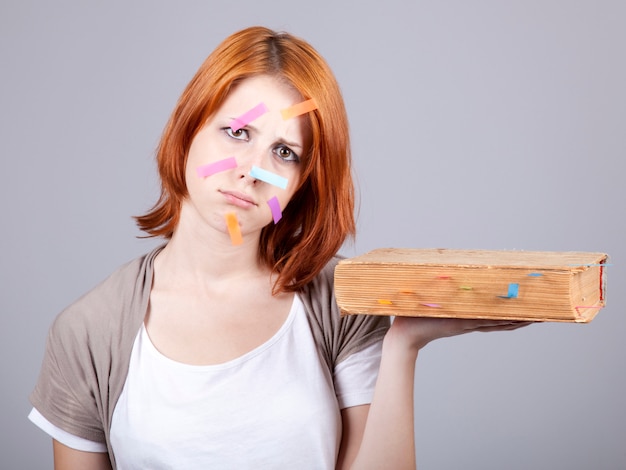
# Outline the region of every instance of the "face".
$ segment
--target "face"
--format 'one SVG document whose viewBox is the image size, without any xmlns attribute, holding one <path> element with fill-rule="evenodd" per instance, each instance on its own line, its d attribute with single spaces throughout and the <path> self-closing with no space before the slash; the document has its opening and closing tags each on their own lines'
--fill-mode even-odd
<svg viewBox="0 0 626 470">
<path fill-rule="evenodd" d="M 245 79 L 232 90 L 220 108 L 197 134 L 191 144 L 186 165 L 186 181 L 189 195 L 183 204 L 179 226 L 189 226 L 218 232 L 228 237 L 226 214 L 235 213 L 243 237 L 259 236 L 262 228 L 273 221 L 286 206 L 295 192 L 300 179 L 300 159 L 309 150 L 310 136 L 305 115 L 284 120 L 280 111 L 304 101 L 299 93 L 289 86 L 273 77 L 263 75 Z"/>
</svg>

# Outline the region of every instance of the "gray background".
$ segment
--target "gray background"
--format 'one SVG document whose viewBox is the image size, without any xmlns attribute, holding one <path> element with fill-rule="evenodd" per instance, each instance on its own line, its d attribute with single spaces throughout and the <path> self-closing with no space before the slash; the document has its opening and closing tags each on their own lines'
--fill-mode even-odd
<svg viewBox="0 0 626 470">
<path fill-rule="evenodd" d="M 624 158 L 626 154 L 626 5 L 624 1 L 513 0 L 509 1 L 283 1 L 87 2 L 2 0 L 0 7 L 0 200 L 2 221 L 0 267 L 1 468 L 51 468 L 50 439 L 27 421 L 27 396 L 36 379 L 48 328 L 56 313 L 124 262 L 150 249 L 157 242 L 138 239 L 131 216 L 149 208 L 158 193 L 152 153 L 176 99 L 205 56 L 228 34 L 254 23 L 287 30 L 308 40 L 327 58 L 342 85 L 351 121 L 355 161 L 361 194 L 358 239 L 343 251 L 350 256 L 378 247 L 428 247 L 609 252 L 613 264 L 608 273 L 608 305 L 591 324 L 541 324 L 511 333 L 473 334 L 429 344 L 418 359 L 416 434 L 421 469 L 626 469 L 626 325 L 624 289 L 626 278 Z"/>
</svg>

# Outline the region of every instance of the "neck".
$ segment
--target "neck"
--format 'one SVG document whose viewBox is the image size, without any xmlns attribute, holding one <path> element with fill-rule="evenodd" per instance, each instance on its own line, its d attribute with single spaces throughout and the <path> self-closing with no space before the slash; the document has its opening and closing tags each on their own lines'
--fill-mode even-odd
<svg viewBox="0 0 626 470">
<path fill-rule="evenodd" d="M 235 282 L 243 282 L 263 276 L 269 279 L 270 274 L 268 268 L 262 265 L 258 258 L 259 236 L 248 235 L 240 245 L 232 245 L 229 235 L 211 230 L 194 229 L 180 223 L 169 242 L 155 260 L 155 271 L 160 279 L 167 282 L 170 286 L 193 283 L 217 285 L 223 285 Z"/>
</svg>

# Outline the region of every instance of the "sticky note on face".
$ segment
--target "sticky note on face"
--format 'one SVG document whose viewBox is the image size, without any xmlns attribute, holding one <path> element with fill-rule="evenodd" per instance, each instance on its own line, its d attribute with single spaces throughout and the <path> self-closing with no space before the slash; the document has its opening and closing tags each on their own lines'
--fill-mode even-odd
<svg viewBox="0 0 626 470">
<path fill-rule="evenodd" d="M 317 105 L 314 99 L 309 99 L 285 109 L 281 110 L 281 114 L 284 121 L 285 120 L 293 118 L 317 109 Z"/>
<path fill-rule="evenodd" d="M 275 225 L 282 218 L 282 214 L 279 202 L 276 196 L 275 196 L 268 200 L 267 203 L 270 208 L 272 215 L 274 223 Z"/>
<path fill-rule="evenodd" d="M 275 174 L 271 172 L 255 166 L 252 167 L 249 173 L 251 177 L 260 180 L 278 187 L 282 189 L 286 189 L 288 183 L 287 179 L 279 175 Z"/>
<path fill-rule="evenodd" d="M 233 245 L 239 245 L 243 243 L 243 240 L 238 221 L 236 214 L 234 212 L 230 212 L 225 215 L 227 226 L 228 231 Z"/>
<path fill-rule="evenodd" d="M 265 104 L 262 102 L 257 105 L 248 111 L 238 117 L 230 121 L 230 126 L 233 131 L 236 131 L 244 127 L 253 121 L 269 111 Z"/>
<path fill-rule="evenodd" d="M 237 167 L 237 163 L 235 157 L 231 157 L 212 163 L 200 166 L 196 168 L 197 174 L 201 177 L 207 177 L 220 172 L 235 168 Z"/>
</svg>

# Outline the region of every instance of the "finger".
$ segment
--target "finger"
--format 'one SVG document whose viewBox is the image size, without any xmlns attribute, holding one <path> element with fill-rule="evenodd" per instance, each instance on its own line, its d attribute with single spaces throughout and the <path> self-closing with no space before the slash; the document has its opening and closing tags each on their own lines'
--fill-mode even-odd
<svg viewBox="0 0 626 470">
<path fill-rule="evenodd" d="M 505 327 L 514 326 L 520 327 L 532 323 L 532 322 L 519 321 L 515 320 L 491 320 L 487 319 L 477 320 L 472 319 L 470 320 L 465 320 L 464 329 L 471 330 L 487 328 L 501 328 Z"/>
<path fill-rule="evenodd" d="M 512 331 L 524 327 L 528 326 L 534 323 L 530 321 L 526 322 L 518 321 L 520 322 L 514 322 L 506 323 L 499 325 L 485 326 L 476 330 L 482 332 L 501 331 Z"/>
</svg>

